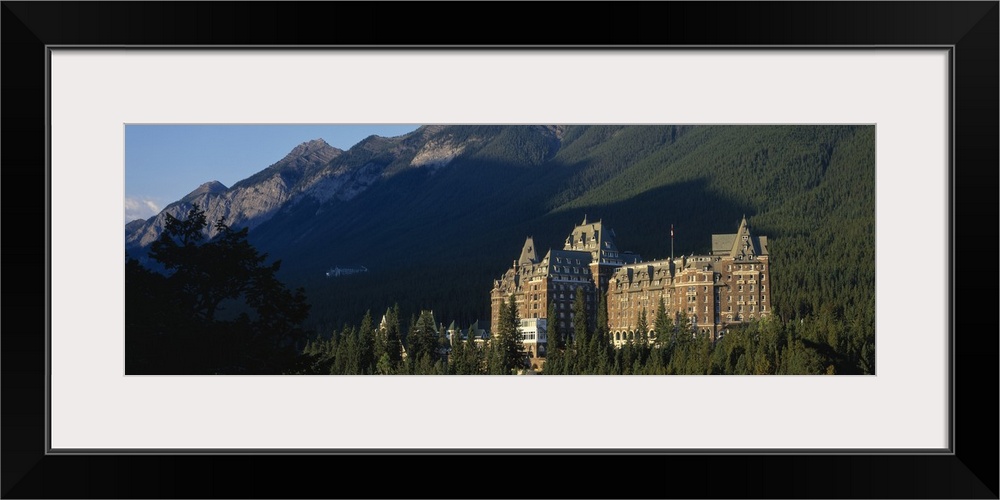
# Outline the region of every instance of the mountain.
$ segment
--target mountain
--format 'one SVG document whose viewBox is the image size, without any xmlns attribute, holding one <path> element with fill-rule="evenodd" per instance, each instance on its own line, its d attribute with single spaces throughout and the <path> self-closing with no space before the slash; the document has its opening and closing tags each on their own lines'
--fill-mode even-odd
<svg viewBox="0 0 1000 500">
<path fill-rule="evenodd" d="M 206 182 L 178 201 L 170 204 L 157 215 L 138 224 L 134 221 L 126 226 L 126 249 L 140 252 L 158 238 L 163 229 L 168 214 L 175 217 L 183 217 L 195 203 L 205 210 L 208 221 L 224 220 L 233 227 L 255 227 L 268 219 L 282 206 L 310 189 L 308 181 L 317 176 L 330 161 L 344 152 L 331 146 L 320 138 L 298 145 L 282 159 L 258 173 L 228 188 L 217 181 Z M 214 237 L 215 231 L 213 227 L 209 233 Z"/>
<path fill-rule="evenodd" d="M 824 311 L 866 322 L 874 316 L 874 126 L 672 126 L 594 125 L 545 126 L 433 125 L 396 138 L 370 137 L 344 152 L 316 140 L 302 144 L 277 163 L 227 189 L 214 183 L 202 187 L 141 225 L 127 225 L 127 251 L 139 256 L 162 228 L 165 213 L 180 216 L 193 201 L 209 211 L 209 221 L 222 217 L 233 226 L 249 226 L 251 243 L 282 263 L 280 277 L 292 286 L 304 286 L 312 306 L 312 325 L 326 333 L 346 322 L 357 323 L 368 308 L 376 315 L 398 301 L 405 317 L 427 307 L 442 321 L 464 324 L 489 316 L 489 288 L 518 254 L 526 236 L 533 236 L 538 249 L 559 248 L 570 230 L 585 217 L 602 220 L 617 233 L 619 247 L 654 259 L 670 255 L 669 226 L 676 226 L 675 253 L 707 252 L 712 233 L 732 233 L 745 213 L 759 234 L 767 235 L 774 265 L 774 309 L 786 317 L 803 317 Z M 365 266 L 366 272 L 328 279 L 325 272 L 333 266 Z"/>
</svg>

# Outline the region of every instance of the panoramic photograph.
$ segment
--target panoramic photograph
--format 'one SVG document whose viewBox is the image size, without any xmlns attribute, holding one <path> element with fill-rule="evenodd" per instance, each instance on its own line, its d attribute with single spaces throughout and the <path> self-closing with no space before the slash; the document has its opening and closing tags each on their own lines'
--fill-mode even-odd
<svg viewBox="0 0 1000 500">
<path fill-rule="evenodd" d="M 124 129 L 125 373 L 129 375 L 875 375 L 875 125 L 227 125 L 126 125 Z"/>
</svg>

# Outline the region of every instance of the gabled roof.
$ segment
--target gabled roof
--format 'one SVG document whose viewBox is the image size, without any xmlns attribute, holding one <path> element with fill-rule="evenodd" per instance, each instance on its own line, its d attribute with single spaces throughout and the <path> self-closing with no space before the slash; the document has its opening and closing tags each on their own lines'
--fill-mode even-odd
<svg viewBox="0 0 1000 500">
<path fill-rule="evenodd" d="M 739 257 L 761 255 L 765 255 L 762 251 L 761 245 L 757 238 L 752 237 L 750 233 L 750 227 L 745 216 L 744 216 L 740 224 L 740 226 L 730 247 L 729 256 L 734 258 Z"/>
<path fill-rule="evenodd" d="M 592 222 L 588 222 L 585 216 L 582 224 L 576 226 L 572 232 L 567 238 L 564 245 L 564 250 L 587 251 L 594 253 L 595 257 L 599 255 L 600 250 L 612 251 L 616 252 L 618 251 L 613 230 L 603 228 L 602 221 Z"/>
<path fill-rule="evenodd" d="M 537 256 L 532 236 L 527 237 L 521 252 L 518 262 L 521 265 L 526 265 L 539 262 Z"/>
</svg>

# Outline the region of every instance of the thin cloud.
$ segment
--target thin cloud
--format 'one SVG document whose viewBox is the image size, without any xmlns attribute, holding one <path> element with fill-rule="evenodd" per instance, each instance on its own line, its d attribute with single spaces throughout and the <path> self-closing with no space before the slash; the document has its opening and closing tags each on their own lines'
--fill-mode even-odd
<svg viewBox="0 0 1000 500">
<path fill-rule="evenodd" d="M 131 197 L 126 197 L 124 206 L 125 210 L 125 223 L 138 219 L 147 219 L 159 213 L 161 209 L 154 201 L 145 198 Z"/>
</svg>

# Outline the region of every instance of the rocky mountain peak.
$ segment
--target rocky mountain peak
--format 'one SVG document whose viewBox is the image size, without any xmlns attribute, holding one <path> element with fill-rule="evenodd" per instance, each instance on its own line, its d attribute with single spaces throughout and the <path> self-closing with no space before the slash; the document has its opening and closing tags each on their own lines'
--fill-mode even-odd
<svg viewBox="0 0 1000 500">
<path fill-rule="evenodd" d="M 220 182 L 216 180 L 215 180 L 204 183 L 181 199 L 182 202 L 188 202 L 195 199 L 200 196 L 210 194 L 217 194 L 222 193 L 228 190 L 228 188 Z"/>
<path fill-rule="evenodd" d="M 305 157 L 310 160 L 317 160 L 325 162 L 331 160 L 343 152 L 341 149 L 330 146 L 326 141 L 321 138 L 317 138 L 303 143 L 297 146 L 290 151 L 280 163 L 288 162 L 298 158 Z"/>
</svg>

